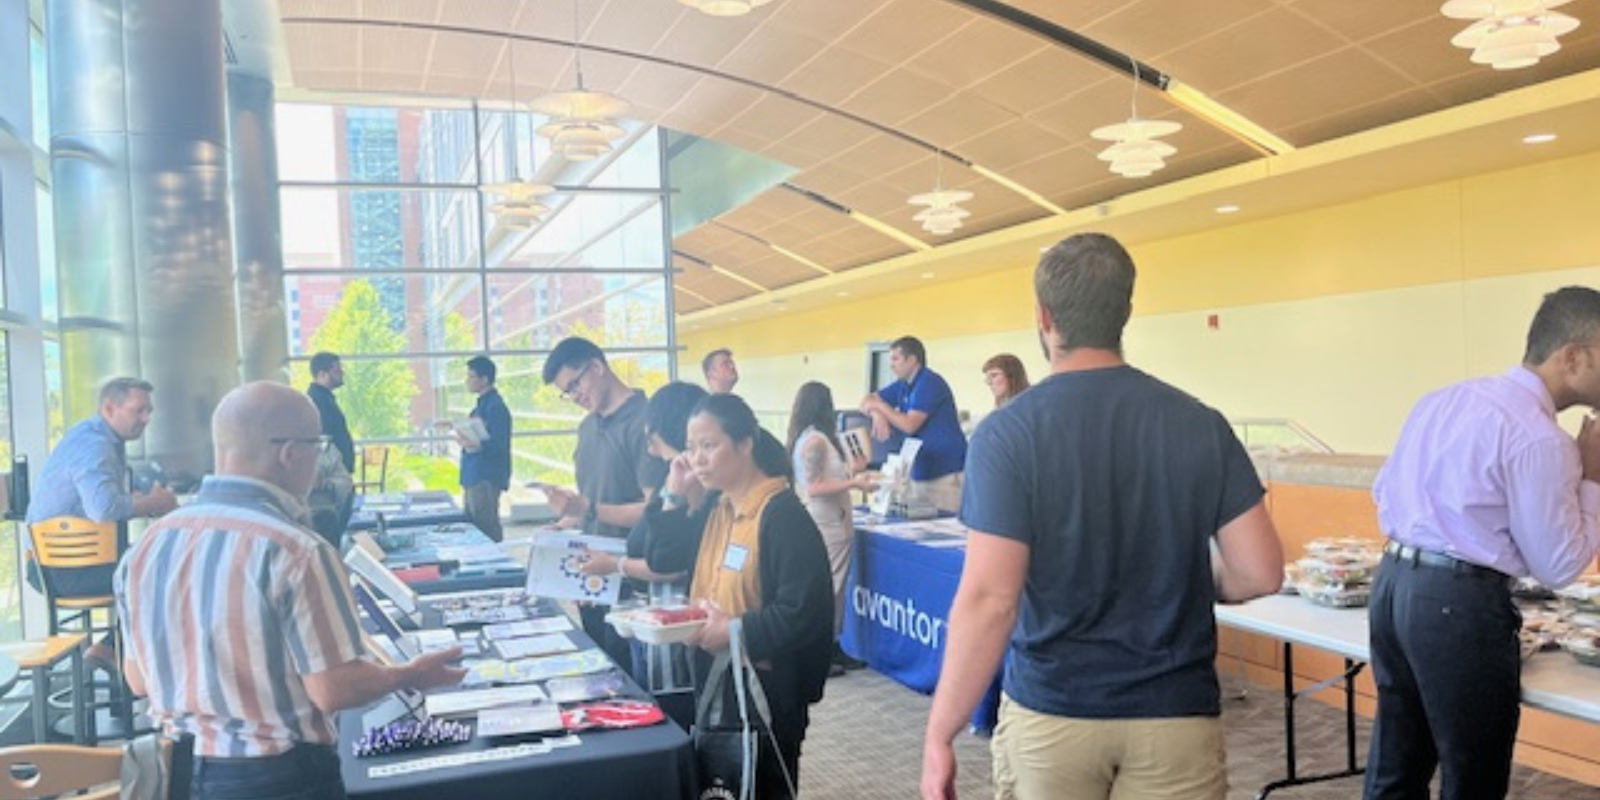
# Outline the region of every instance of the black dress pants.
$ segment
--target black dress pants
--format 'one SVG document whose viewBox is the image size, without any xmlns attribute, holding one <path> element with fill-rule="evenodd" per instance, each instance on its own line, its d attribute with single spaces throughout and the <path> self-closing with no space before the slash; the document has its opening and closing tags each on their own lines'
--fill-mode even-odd
<svg viewBox="0 0 1600 800">
<path fill-rule="evenodd" d="M 1512 602 L 1507 579 L 1472 570 L 1429 565 L 1385 555 L 1371 597 L 1371 667 L 1379 695 L 1363 795 L 1368 800 L 1425 800 L 1435 768 L 1441 773 L 1441 800 L 1501 799 L 1506 796 L 1520 711 L 1520 614 Z"/>
</svg>

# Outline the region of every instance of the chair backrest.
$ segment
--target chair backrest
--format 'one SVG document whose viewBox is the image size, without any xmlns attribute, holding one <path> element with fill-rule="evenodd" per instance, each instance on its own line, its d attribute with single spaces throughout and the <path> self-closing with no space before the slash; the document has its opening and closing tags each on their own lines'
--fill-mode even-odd
<svg viewBox="0 0 1600 800">
<path fill-rule="evenodd" d="M 120 797 L 124 755 L 123 748 L 102 748 L 66 745 L 25 745 L 0 749 L 0 800 L 24 800 L 83 792 L 74 800 L 105 800 Z M 188 800 L 190 793 L 188 771 L 191 767 L 192 737 L 177 741 L 163 738 L 160 743 L 162 769 L 170 775 L 169 790 L 164 800 Z"/>
<path fill-rule="evenodd" d="M 367 490 L 374 489 L 379 493 L 386 492 L 386 478 L 389 447 L 382 445 L 367 445 L 362 448 L 359 469 L 359 477 L 355 484 L 356 489 L 365 494 Z"/>
<path fill-rule="evenodd" d="M 62 516 L 46 519 L 29 527 L 38 562 L 41 566 L 53 568 L 77 568 L 117 564 L 118 524 L 114 522 L 100 522 L 78 517 Z"/>
</svg>

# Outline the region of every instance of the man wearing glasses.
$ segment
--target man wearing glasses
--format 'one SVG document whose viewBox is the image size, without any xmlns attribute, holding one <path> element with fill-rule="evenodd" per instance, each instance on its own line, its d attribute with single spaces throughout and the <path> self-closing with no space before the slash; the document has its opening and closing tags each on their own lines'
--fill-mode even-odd
<svg viewBox="0 0 1600 800">
<path fill-rule="evenodd" d="M 317 410 L 306 396 L 283 384 L 258 381 L 233 390 L 219 403 L 212 421 L 217 474 L 205 478 L 194 502 L 162 519 L 128 551 L 116 575 L 117 611 L 128 648 L 125 658 L 126 679 L 134 691 L 149 698 L 149 716 L 160 726 L 195 736 L 192 796 L 199 799 L 226 797 L 344 797 L 337 745 L 336 711 L 365 705 L 398 689 L 424 690 L 459 683 L 465 671 L 449 665 L 462 654 L 459 647 L 425 654 L 402 666 L 384 666 L 365 659 L 348 576 L 334 547 L 308 528 L 307 500 L 324 443 Z"/>
<path fill-rule="evenodd" d="M 550 486 L 543 487 L 552 508 L 562 517 L 561 527 L 581 527 L 586 534 L 624 538 L 640 520 L 650 492 L 664 480 L 666 464 L 648 454 L 645 421 L 647 402 L 644 392 L 628 387 L 611 369 L 601 348 L 585 338 L 571 337 L 558 343 L 543 366 L 542 376 L 545 383 L 560 388 L 562 397 L 588 412 L 579 427 L 575 461 L 577 492 Z M 619 663 L 629 663 L 630 656 L 626 642 L 613 637 L 603 620 L 605 608 L 582 608 L 585 629 Z"/>
</svg>

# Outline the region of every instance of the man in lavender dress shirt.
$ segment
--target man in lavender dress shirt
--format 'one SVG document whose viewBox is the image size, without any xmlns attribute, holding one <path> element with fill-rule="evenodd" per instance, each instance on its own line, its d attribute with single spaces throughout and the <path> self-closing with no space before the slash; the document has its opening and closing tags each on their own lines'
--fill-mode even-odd
<svg viewBox="0 0 1600 800">
<path fill-rule="evenodd" d="M 1427 395 L 1413 410 L 1374 487 L 1380 525 L 1390 540 L 1371 598 L 1371 662 L 1379 700 L 1364 788 L 1367 799 L 1425 798 L 1436 766 L 1441 773 L 1441 798 L 1503 798 L 1506 794 L 1520 711 L 1519 615 L 1510 598 L 1510 579 L 1531 576 L 1550 588 L 1569 584 L 1587 568 L 1600 548 L 1600 430 L 1586 417 L 1576 440 L 1557 424 L 1556 413 L 1571 406 L 1600 404 L 1600 291 L 1569 286 L 1546 296 L 1529 329 L 1523 364 L 1499 376 L 1466 381 Z"/>
</svg>

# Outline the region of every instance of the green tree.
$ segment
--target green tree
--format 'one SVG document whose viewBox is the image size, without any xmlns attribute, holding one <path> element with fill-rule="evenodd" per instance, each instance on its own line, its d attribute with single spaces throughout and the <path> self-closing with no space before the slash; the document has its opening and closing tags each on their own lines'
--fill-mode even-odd
<svg viewBox="0 0 1600 800">
<path fill-rule="evenodd" d="M 345 363 L 346 383 L 337 396 L 355 438 L 398 436 L 408 433 L 408 412 L 411 401 L 418 391 L 414 375 L 406 362 L 401 360 L 350 362 Z M 355 280 L 345 286 L 340 300 L 310 340 L 310 352 L 329 351 L 341 356 L 403 353 L 407 345 L 405 335 L 393 330 L 391 316 L 383 306 L 378 291 L 367 280 Z"/>
</svg>

